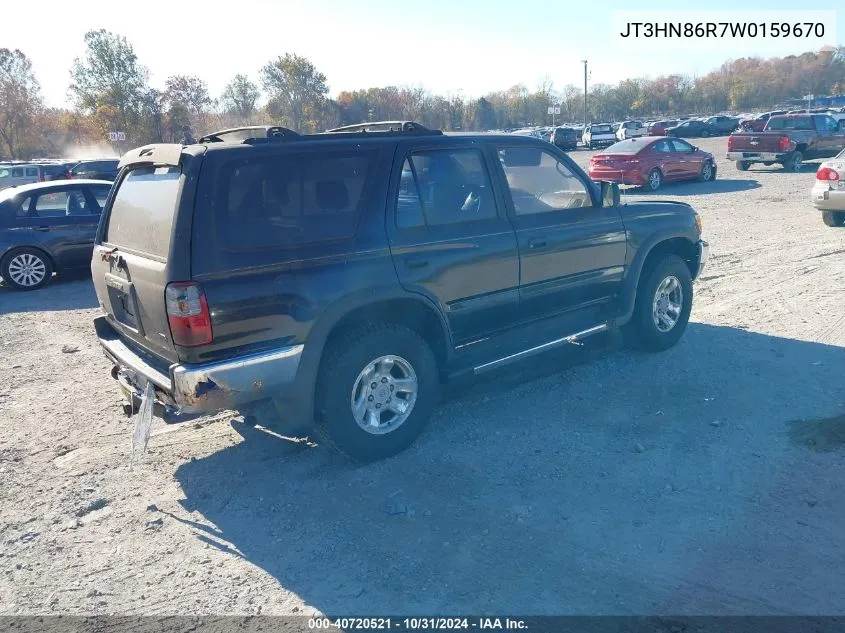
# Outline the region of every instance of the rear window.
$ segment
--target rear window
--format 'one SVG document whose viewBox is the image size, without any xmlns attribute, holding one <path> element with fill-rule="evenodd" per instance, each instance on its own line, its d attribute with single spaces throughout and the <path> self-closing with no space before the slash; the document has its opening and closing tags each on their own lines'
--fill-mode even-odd
<svg viewBox="0 0 845 633">
<path fill-rule="evenodd" d="M 613 131 L 610 125 L 597 125 L 590 128 L 591 133 L 608 133 Z"/>
<path fill-rule="evenodd" d="M 607 148 L 603 153 L 607 154 L 632 155 L 636 154 L 646 146 L 649 143 L 638 139 L 631 139 L 615 143 Z"/>
<path fill-rule="evenodd" d="M 166 259 L 170 243 L 172 223 L 178 201 L 181 171 L 175 167 L 145 167 L 130 171 L 119 185 L 109 214 L 104 236 L 104 242 L 127 249 Z"/>
<path fill-rule="evenodd" d="M 359 153 L 320 154 L 316 155 L 274 156 L 240 161 L 226 165 L 220 170 L 214 204 L 214 227 L 215 243 L 228 250 L 244 250 L 281 248 L 350 238 L 355 234 L 372 160 L 371 155 Z"/>
<path fill-rule="evenodd" d="M 782 118 L 774 117 L 769 120 L 767 129 L 772 130 L 812 130 L 814 129 L 812 120 L 808 117 L 786 117 Z"/>
</svg>

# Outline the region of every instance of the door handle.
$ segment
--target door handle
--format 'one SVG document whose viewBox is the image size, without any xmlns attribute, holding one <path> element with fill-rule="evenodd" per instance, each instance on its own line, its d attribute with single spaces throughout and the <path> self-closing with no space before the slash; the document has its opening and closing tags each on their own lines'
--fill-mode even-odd
<svg viewBox="0 0 845 633">
<path fill-rule="evenodd" d="M 547 241 L 544 239 L 533 239 L 528 241 L 528 249 L 539 249 L 547 247 Z"/>
<path fill-rule="evenodd" d="M 405 261 L 406 267 L 410 269 L 417 269 L 426 268 L 428 265 L 428 261 L 423 259 L 415 258 L 407 258 Z"/>
<path fill-rule="evenodd" d="M 50 230 L 50 227 L 48 226 L 40 226 L 38 227 L 33 227 L 33 230 L 45 232 Z"/>
</svg>

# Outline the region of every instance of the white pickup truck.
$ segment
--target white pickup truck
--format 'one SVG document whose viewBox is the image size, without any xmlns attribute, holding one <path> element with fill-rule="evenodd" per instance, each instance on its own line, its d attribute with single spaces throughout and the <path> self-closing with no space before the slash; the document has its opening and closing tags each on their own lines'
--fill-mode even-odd
<svg viewBox="0 0 845 633">
<path fill-rule="evenodd" d="M 582 142 L 584 146 L 590 149 L 597 147 L 608 146 L 617 142 L 617 138 L 612 125 L 608 123 L 600 123 L 598 124 L 591 124 L 586 127 L 582 137 Z"/>
<path fill-rule="evenodd" d="M 642 122 L 634 120 L 630 121 L 625 121 L 619 124 L 619 126 L 616 131 L 616 137 L 618 141 L 645 136 L 647 131 Z"/>
</svg>

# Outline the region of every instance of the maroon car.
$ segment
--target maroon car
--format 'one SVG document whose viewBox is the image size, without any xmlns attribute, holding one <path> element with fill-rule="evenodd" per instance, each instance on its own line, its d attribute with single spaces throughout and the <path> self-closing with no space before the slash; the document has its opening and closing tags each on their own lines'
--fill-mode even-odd
<svg viewBox="0 0 845 633">
<path fill-rule="evenodd" d="M 713 181 L 716 177 L 716 165 L 713 155 L 695 147 L 683 139 L 651 136 L 624 140 L 612 145 L 602 152 L 592 157 L 588 172 L 592 180 L 644 186 L 651 191 L 657 190 L 663 182 L 687 180 Z"/>
<path fill-rule="evenodd" d="M 647 134 L 650 136 L 665 136 L 667 128 L 677 126 L 681 122 L 677 120 L 660 120 L 662 121 L 657 121 L 648 125 L 647 130 Z"/>
</svg>

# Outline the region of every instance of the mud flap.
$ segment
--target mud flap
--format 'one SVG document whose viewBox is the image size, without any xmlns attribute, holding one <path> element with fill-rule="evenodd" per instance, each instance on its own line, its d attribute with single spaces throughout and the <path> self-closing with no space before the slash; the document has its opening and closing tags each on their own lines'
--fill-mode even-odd
<svg viewBox="0 0 845 633">
<path fill-rule="evenodd" d="M 151 382 L 146 381 L 141 398 L 140 406 L 134 416 L 134 428 L 132 438 L 132 445 L 129 469 L 133 470 L 135 465 L 146 450 L 150 436 L 153 416 L 153 407 L 156 397 L 154 387 Z"/>
</svg>

